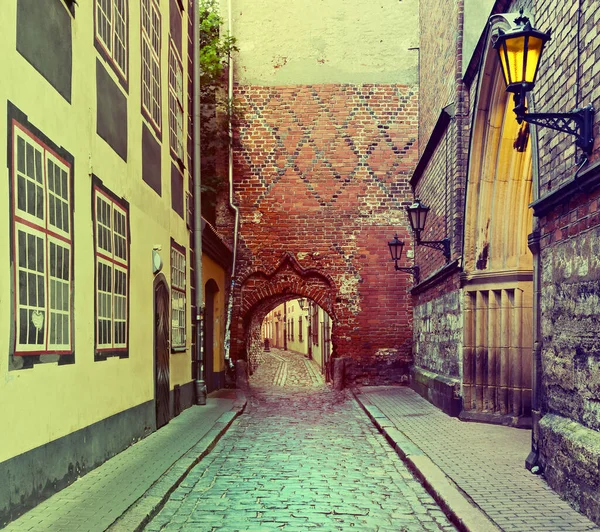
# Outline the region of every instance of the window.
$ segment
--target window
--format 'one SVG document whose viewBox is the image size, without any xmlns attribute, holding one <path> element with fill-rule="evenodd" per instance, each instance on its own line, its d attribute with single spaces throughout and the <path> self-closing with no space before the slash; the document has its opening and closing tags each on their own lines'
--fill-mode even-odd
<svg viewBox="0 0 600 532">
<path fill-rule="evenodd" d="M 161 31 L 161 21 L 159 8 L 155 0 L 142 0 L 141 4 L 142 54 L 142 107 L 148 118 L 157 130 L 161 130 L 161 76 L 160 69 Z"/>
<path fill-rule="evenodd" d="M 95 29 L 96 40 L 107 57 L 113 64 L 117 72 L 123 80 L 127 80 L 128 52 L 128 38 L 127 33 L 128 29 L 127 0 L 96 0 Z"/>
<path fill-rule="evenodd" d="M 14 355 L 53 354 L 71 354 L 73 349 L 72 266 L 73 243 L 72 230 L 71 166 L 18 124 L 13 121 L 13 155 L 15 163 L 12 178 L 13 217 L 16 327 Z"/>
<path fill-rule="evenodd" d="M 186 260 L 185 249 L 172 241 L 171 246 L 171 313 L 172 325 L 171 329 L 172 349 L 185 349 L 186 345 Z"/>
<path fill-rule="evenodd" d="M 291 320 L 290 318 L 291 335 L 291 339 L 293 342 L 294 338 L 294 322 L 293 317 Z"/>
<path fill-rule="evenodd" d="M 301 343 L 303 340 L 303 333 L 302 320 L 302 316 L 299 316 L 298 321 L 298 339 Z"/>
<path fill-rule="evenodd" d="M 171 149 L 175 156 L 183 163 L 184 159 L 183 124 L 184 109 L 183 104 L 183 72 L 181 60 L 174 44 L 171 39 L 169 51 L 169 122 L 170 144 Z"/>
<path fill-rule="evenodd" d="M 315 305 L 311 305 L 311 318 L 312 324 L 311 323 L 312 340 L 313 345 L 319 345 L 319 328 L 318 311 L 318 307 Z"/>
<path fill-rule="evenodd" d="M 99 187 L 94 186 L 94 205 L 96 292 L 96 349 L 98 353 L 105 354 L 111 353 L 120 354 L 126 353 L 128 345 L 128 286 L 129 260 L 128 213 L 126 209 Z"/>
</svg>

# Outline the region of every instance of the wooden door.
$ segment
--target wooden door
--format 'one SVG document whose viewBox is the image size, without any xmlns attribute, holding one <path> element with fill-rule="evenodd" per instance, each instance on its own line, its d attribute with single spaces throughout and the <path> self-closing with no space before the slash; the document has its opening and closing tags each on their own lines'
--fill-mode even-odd
<svg viewBox="0 0 600 532">
<path fill-rule="evenodd" d="M 155 389 L 156 423 L 158 429 L 168 423 L 170 418 L 170 387 L 169 364 L 169 300 L 167 288 L 163 282 L 160 282 L 155 289 Z"/>
</svg>

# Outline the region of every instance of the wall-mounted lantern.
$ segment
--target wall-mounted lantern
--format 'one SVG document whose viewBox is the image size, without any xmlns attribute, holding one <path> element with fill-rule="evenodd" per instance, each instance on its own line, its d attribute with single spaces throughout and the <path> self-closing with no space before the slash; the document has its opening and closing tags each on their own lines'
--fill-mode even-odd
<svg viewBox="0 0 600 532">
<path fill-rule="evenodd" d="M 523 8 L 519 14 L 502 14 L 489 17 L 492 30 L 492 43 L 498 53 L 508 91 L 514 94 L 515 112 L 518 123 L 525 121 L 532 124 L 571 134 L 576 136 L 576 143 L 588 157 L 592 152 L 594 140 L 593 133 L 593 125 L 594 109 L 591 105 L 565 113 L 527 113 L 526 94 L 534 88 L 540 60 L 546 43 L 551 37 L 550 32 L 544 33 L 532 27 L 529 17 L 523 15 Z"/>
<path fill-rule="evenodd" d="M 306 302 L 306 299 L 304 298 L 299 298 L 298 301 L 299 306 L 300 310 L 304 310 Z"/>
<path fill-rule="evenodd" d="M 389 241 L 388 244 L 390 251 L 390 253 L 395 265 L 395 270 L 410 273 L 414 276 L 416 284 L 420 282 L 419 274 L 419 266 L 407 267 L 399 267 L 397 263 L 401 260 L 404 242 L 399 240 L 396 233 L 393 240 Z"/>
<path fill-rule="evenodd" d="M 415 234 L 416 244 L 439 250 L 443 252 L 447 263 L 450 261 L 450 241 L 447 237 L 441 240 L 431 241 L 422 241 L 420 236 L 425 227 L 427 215 L 430 209 L 422 203 L 418 198 L 411 205 L 406 208 L 413 233 Z"/>
</svg>

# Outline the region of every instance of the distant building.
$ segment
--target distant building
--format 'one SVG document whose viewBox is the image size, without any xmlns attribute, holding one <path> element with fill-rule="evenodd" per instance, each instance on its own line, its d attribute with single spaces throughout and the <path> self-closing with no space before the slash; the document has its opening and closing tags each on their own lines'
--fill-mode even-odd
<svg viewBox="0 0 600 532">
<path fill-rule="evenodd" d="M 160 426 L 194 402 L 193 318 L 194 276 L 191 242 L 191 56 L 191 0 L 96 0 L 76 3 L 70 0 L 20 0 L 4 3 L 0 20 L 0 47 L 5 74 L 0 85 L 0 101 L 6 117 L 0 130 L 0 167 L 8 170 L 0 181 L 0 295 L 0 426 L 0 526 Z M 203 264 L 206 299 L 206 366 L 209 391 L 224 385 L 223 349 L 231 251 L 208 223 L 203 230 Z"/>
<path fill-rule="evenodd" d="M 313 302 L 302 298 L 283 303 L 268 313 L 262 324 L 262 341 L 268 340 L 269 345 L 277 348 L 290 350 L 302 354 L 315 361 L 323 374 L 327 374 L 327 365 L 331 357 L 331 337 L 332 323 L 328 314 L 320 307 Z"/>
</svg>

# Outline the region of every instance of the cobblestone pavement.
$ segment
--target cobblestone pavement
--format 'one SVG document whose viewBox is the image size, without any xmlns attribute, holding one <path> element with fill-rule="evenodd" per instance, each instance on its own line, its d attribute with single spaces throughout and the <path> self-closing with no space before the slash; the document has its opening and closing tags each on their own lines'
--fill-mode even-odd
<svg viewBox="0 0 600 532">
<path fill-rule="evenodd" d="M 368 403 L 377 407 L 398 430 L 417 446 L 481 508 L 497 525 L 507 532 L 539 532 L 596 531 L 600 530 L 588 519 L 574 510 L 553 491 L 542 477 L 531 474 L 523 465 L 530 450 L 531 431 L 488 424 L 463 422 L 447 415 L 407 387 L 361 387 L 358 399 L 364 404 Z"/>
<path fill-rule="evenodd" d="M 308 373 L 298 380 L 306 385 L 286 388 L 274 384 L 280 360 L 274 356 L 266 356 L 251 380 L 252 387 L 246 412 L 238 418 L 210 454 L 201 461 L 173 493 L 162 510 L 147 527 L 148 531 L 192 530 L 196 531 L 275 530 L 297 531 L 316 530 L 404 531 L 455 530 L 436 503 L 408 470 L 347 392 L 335 392 L 328 385 L 315 383 Z M 303 357 L 286 354 L 283 358 L 288 361 L 289 375 L 303 368 Z"/>
<path fill-rule="evenodd" d="M 258 361 L 258 365 L 252 377 L 252 385 L 257 386 L 273 385 L 280 386 L 309 386 L 322 385 L 324 380 L 320 369 L 314 361 L 306 358 L 301 354 L 272 347 L 269 351 L 263 351 Z"/>
</svg>

